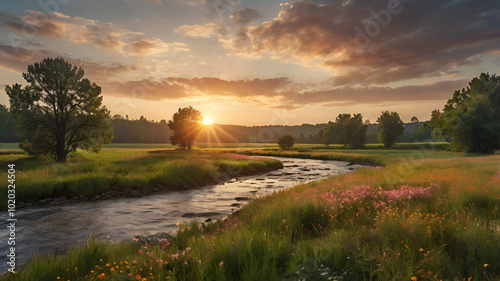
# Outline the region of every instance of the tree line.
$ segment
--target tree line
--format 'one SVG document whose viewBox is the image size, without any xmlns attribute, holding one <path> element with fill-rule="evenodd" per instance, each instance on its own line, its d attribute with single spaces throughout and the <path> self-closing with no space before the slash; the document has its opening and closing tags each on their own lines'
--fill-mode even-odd
<svg viewBox="0 0 500 281">
<path fill-rule="evenodd" d="M 111 117 L 109 111 L 102 103 L 101 88 L 86 78 L 82 69 L 61 58 L 48 58 L 28 66 L 28 71 L 22 75 L 29 85 L 23 87 L 19 84 L 7 85 L 5 89 L 10 101 L 10 109 L 0 105 L 0 140 L 16 140 L 11 132 L 15 131 L 21 148 L 32 155 L 49 154 L 59 161 L 65 161 L 68 154 L 78 148 L 98 152 L 102 144 L 110 143 L 113 138 L 117 142 L 137 142 L 164 143 L 168 139 L 174 145 L 178 145 L 180 149 L 191 149 L 193 141 L 202 133 L 201 122 L 203 118 L 200 112 L 192 107 L 179 108 L 169 121 L 149 121 L 143 117 L 138 120 L 129 120 L 118 115 Z M 500 147 L 500 80 L 499 76 L 482 73 L 479 77 L 472 79 L 468 87 L 454 92 L 442 111 L 436 110 L 432 112 L 432 119 L 422 127 L 413 131 L 417 134 L 431 131 L 434 136 L 450 142 L 453 149 L 471 152 L 492 152 Z M 362 148 L 372 134 L 368 129 L 370 125 L 359 113 L 353 115 L 346 113 L 338 115 L 336 119 L 325 124 L 316 135 L 310 134 L 306 137 L 302 132 L 298 138 L 302 140 L 313 141 L 327 145 L 336 143 L 355 148 Z M 397 112 L 384 111 L 377 120 L 376 134 L 378 139 L 386 147 L 390 147 L 404 134 L 404 125 Z M 237 141 L 234 135 L 224 131 L 232 140 L 241 142 L 269 140 L 283 136 L 283 126 L 269 126 L 277 130 L 259 130 L 256 138 L 252 135 L 239 135 Z M 291 140 L 288 136 L 279 140 L 285 144 Z M 411 121 L 418 124 L 418 118 L 414 117 Z M 224 130 L 222 126 L 212 128 Z M 290 133 L 291 139 L 296 140 Z"/>
</svg>

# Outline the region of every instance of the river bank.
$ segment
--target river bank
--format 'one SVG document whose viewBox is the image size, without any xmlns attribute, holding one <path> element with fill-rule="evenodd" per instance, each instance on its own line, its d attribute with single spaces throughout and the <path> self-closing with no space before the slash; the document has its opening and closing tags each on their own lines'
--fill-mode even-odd
<svg viewBox="0 0 500 281">
<path fill-rule="evenodd" d="M 131 243 L 115 244 L 91 240 L 88 245 L 68 254 L 66 260 L 53 260 L 49 263 L 45 258 L 38 258 L 17 275 L 11 276 L 12 280 L 38 280 L 34 277 L 43 276 L 39 280 L 51 280 L 59 277 L 64 280 L 116 280 L 120 278 L 126 280 L 183 280 L 342 280 L 435 280 L 446 279 L 497 280 L 500 276 L 500 213 L 499 166 L 500 160 L 498 156 L 463 158 L 461 153 L 405 151 L 394 154 L 388 153 L 386 158 L 381 154 L 371 156 L 383 158 L 386 164 L 385 168 L 360 169 L 350 173 L 301 185 L 254 200 L 240 209 L 237 215 L 208 224 L 193 223 L 182 225 L 176 236 L 161 247 Z M 364 154 L 371 154 L 366 151 L 358 151 Z"/>
<path fill-rule="evenodd" d="M 179 227 L 176 223 L 188 223 L 194 220 L 206 223 L 225 218 L 250 201 L 282 189 L 292 187 L 299 183 L 324 178 L 335 174 L 348 172 L 360 166 L 354 165 L 347 166 L 346 162 L 278 158 L 285 166 L 281 169 L 255 175 L 235 177 L 225 182 L 181 191 L 162 191 L 140 197 L 119 197 L 106 200 L 86 200 L 29 207 L 17 210 L 16 217 L 23 222 L 18 224 L 16 240 L 18 266 L 24 263 L 31 257 L 31 252 L 42 255 L 49 253 L 53 255 L 60 254 L 64 255 L 72 248 L 78 245 L 78 241 L 86 242 L 91 234 L 101 241 L 131 241 L 135 236 L 141 241 L 148 237 L 163 237 L 174 236 Z M 0 222 L 0 236 L 6 235 L 6 222 Z M 0 244 L 0 251 L 7 251 L 9 246 Z M 232 157 L 245 157 L 240 154 Z"/>
<path fill-rule="evenodd" d="M 7 172 L 6 168 L 8 164 L 16 164 L 16 185 L 21 188 L 16 189 L 16 204 L 18 208 L 29 207 L 42 204 L 57 204 L 87 200 L 102 200 L 120 197 L 138 197 L 169 190 L 185 190 L 222 182 L 235 177 L 261 173 L 282 168 L 281 162 L 267 158 L 257 157 L 243 157 L 220 152 L 182 151 L 167 150 L 157 151 L 110 150 L 99 154 L 92 154 L 81 152 L 72 155 L 67 163 L 54 163 L 51 159 L 41 158 L 34 158 L 21 154 L 4 155 L 0 160 L 1 172 L 4 176 Z M 6 185 L 0 188 L 0 208 L 6 209 L 7 196 Z"/>
</svg>

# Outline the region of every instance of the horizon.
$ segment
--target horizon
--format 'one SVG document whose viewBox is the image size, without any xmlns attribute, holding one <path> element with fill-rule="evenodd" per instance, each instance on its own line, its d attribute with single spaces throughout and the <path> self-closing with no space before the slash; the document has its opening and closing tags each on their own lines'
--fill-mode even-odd
<svg viewBox="0 0 500 281">
<path fill-rule="evenodd" d="M 134 119 L 144 116 L 150 120 L 169 120 L 178 108 L 192 105 L 215 124 L 245 126 L 301 126 L 296 124 L 324 124 L 335 119 L 339 113 L 360 113 L 373 124 L 382 111 L 397 111 L 406 124 L 414 115 L 420 120 L 429 120 L 433 109 L 442 109 L 455 90 L 465 88 L 470 80 L 484 72 L 497 73 L 500 62 L 500 2 L 491 0 L 438 3 L 430 0 L 416 1 L 379 0 L 368 3 L 359 0 L 341 1 L 286 1 L 151 0 L 73 1 L 54 0 L 46 2 L 12 3 L 0 9 L 0 85 L 26 84 L 21 75 L 29 65 L 48 57 L 62 57 L 85 70 L 85 76 L 102 88 L 103 103 L 113 115 L 118 114 Z M 4 87 L 0 87 L 0 103 L 10 107 Z"/>
</svg>

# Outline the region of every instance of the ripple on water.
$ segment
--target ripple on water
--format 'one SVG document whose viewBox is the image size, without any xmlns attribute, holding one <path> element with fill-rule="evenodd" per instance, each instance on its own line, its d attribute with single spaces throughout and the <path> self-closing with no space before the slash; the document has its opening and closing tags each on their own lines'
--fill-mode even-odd
<svg viewBox="0 0 500 281">
<path fill-rule="evenodd" d="M 36 254 L 44 254 L 48 252 L 63 252 L 70 248 L 78 246 L 78 241 L 86 241 L 91 233 L 101 233 L 99 239 L 112 240 L 124 240 L 131 241 L 136 235 L 149 235 L 161 232 L 169 232 L 174 235 L 178 229 L 177 222 L 187 222 L 193 219 L 214 219 L 226 216 L 259 195 L 269 194 L 278 189 L 291 187 L 299 183 L 327 177 L 334 174 L 349 172 L 348 168 L 360 166 L 351 166 L 347 167 L 345 162 L 302 159 L 277 158 L 286 164 L 284 169 L 254 176 L 240 177 L 225 185 L 212 185 L 202 188 L 193 190 L 164 192 L 137 198 L 119 198 L 105 201 L 101 200 L 85 202 L 73 202 L 57 205 L 45 205 L 41 207 L 33 207 L 17 210 L 17 215 L 20 219 L 19 234 L 16 238 L 16 256 L 20 266 L 30 259 L 32 251 Z M 0 237 L 8 237 L 7 222 L 0 220 Z M 318 173 L 307 174 L 299 169 L 310 169 L 314 166 L 315 171 L 329 171 L 324 174 Z M 0 243 L 0 252 L 7 252 L 7 243 Z M 188 217 L 182 217 L 186 214 L 193 214 Z M 5 271 L 8 265 L 4 265 Z"/>
</svg>

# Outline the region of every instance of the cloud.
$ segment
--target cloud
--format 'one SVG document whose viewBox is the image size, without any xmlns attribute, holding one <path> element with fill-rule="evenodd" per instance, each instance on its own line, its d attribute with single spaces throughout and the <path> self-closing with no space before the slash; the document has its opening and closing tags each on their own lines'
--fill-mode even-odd
<svg viewBox="0 0 500 281">
<path fill-rule="evenodd" d="M 114 96 L 132 98 L 134 99 L 159 101 L 164 100 L 173 100 L 187 97 L 188 95 L 186 88 L 181 85 L 174 83 L 170 83 L 165 80 L 159 82 L 146 79 L 142 79 L 144 80 L 132 81 L 108 83 L 102 87 L 105 94 L 110 94 Z"/>
<path fill-rule="evenodd" d="M 98 21 L 80 17 L 70 17 L 61 13 L 44 13 L 28 10 L 26 15 L 20 18 L 15 16 L 4 13 L 0 13 L 0 23 L 11 29 L 15 33 L 22 38 L 30 39 L 34 37 L 44 37 L 52 39 L 59 39 L 82 45 L 87 44 L 96 46 L 110 53 L 133 56 L 151 56 L 158 55 L 168 52 L 188 51 L 187 45 L 183 43 L 177 42 L 168 43 L 158 38 L 145 38 L 144 34 L 140 32 L 134 32 L 126 29 L 120 28 L 111 23 Z"/>
<path fill-rule="evenodd" d="M 262 17 L 262 14 L 257 10 L 253 8 L 245 8 L 243 9 L 239 9 L 232 13 L 230 17 L 235 23 L 241 24 L 245 25 L 253 21 L 258 18 Z"/>
<path fill-rule="evenodd" d="M 152 2 L 158 5 L 161 5 L 165 3 L 174 3 L 186 5 L 193 7 L 194 6 L 201 5 L 205 5 L 207 1 L 203 0 L 190 1 L 180 0 L 146 0 L 147 3 L 147 1 Z M 144 4 L 145 0 L 134 1 L 136 2 L 140 2 L 140 4 Z M 122 0 L 125 2 L 135 2 L 132 0 Z"/>
<path fill-rule="evenodd" d="M 189 49 L 187 44 L 178 42 L 171 43 L 167 43 L 157 38 L 151 39 L 143 39 L 132 42 L 129 46 L 131 49 L 133 54 L 137 56 L 144 56 L 146 55 L 151 56 L 158 55 L 169 52 L 173 52 L 188 51 Z"/>
<path fill-rule="evenodd" d="M 231 98 L 240 102 L 255 103 L 269 108 L 294 109 L 309 105 L 340 106 L 338 105 L 368 104 L 372 106 L 396 102 L 419 101 L 444 101 L 450 98 L 454 91 L 467 86 L 468 80 L 449 80 L 430 84 L 393 87 L 372 86 L 368 87 L 358 86 L 347 86 L 337 87 L 326 80 L 318 86 L 317 83 L 308 85 L 295 82 L 289 78 L 285 77 L 266 79 L 238 80 L 225 80 L 218 78 L 211 77 L 193 78 L 169 77 L 158 81 L 145 79 L 138 81 L 131 81 L 120 83 L 114 83 L 109 94 L 139 99 L 154 100 L 166 100 L 188 98 L 211 97 L 220 97 Z"/>
<path fill-rule="evenodd" d="M 251 103 L 270 108 L 294 109 L 309 105 L 337 106 L 342 105 L 367 104 L 372 106 L 388 103 L 414 101 L 444 101 L 450 98 L 453 92 L 466 86 L 469 80 L 448 80 L 430 84 L 393 87 L 369 86 L 337 86 L 335 82 L 330 80 L 309 84 L 298 83 L 287 77 L 270 78 L 266 79 L 228 80 L 212 77 L 187 78 L 179 77 L 169 77 L 158 80 L 151 78 L 139 80 L 123 81 L 120 75 L 139 71 L 146 72 L 145 66 L 129 65 L 108 61 L 97 61 L 64 57 L 74 64 L 83 68 L 87 77 L 102 87 L 105 95 L 157 101 L 206 97 L 222 97 L 241 102 Z M 47 57 L 61 56 L 52 51 L 17 48 L 17 52 L 12 46 L 0 44 L 0 65 L 17 72 L 25 72 L 28 65 Z M 140 48 L 148 48 L 147 43 L 143 46 L 139 44 Z"/>
<path fill-rule="evenodd" d="M 223 42 L 225 47 L 231 48 L 234 53 L 251 56 L 270 54 L 275 58 L 310 65 L 314 65 L 333 70 L 335 74 L 335 82 L 337 86 L 354 84 L 365 85 L 377 85 L 417 78 L 446 76 L 450 72 L 454 72 L 461 67 L 480 63 L 482 55 L 500 51 L 500 5 L 498 1 L 492 0 L 479 1 L 467 0 L 449 2 L 428 0 L 415 1 L 403 0 L 379 0 L 366 2 L 362 0 L 338 1 L 310 1 L 302 0 L 297 3 L 282 5 L 279 15 L 274 19 L 239 31 Z"/>
<path fill-rule="evenodd" d="M 183 25 L 176 29 L 175 32 L 191 37 L 199 37 L 208 38 L 214 36 L 223 36 L 227 34 L 228 30 L 224 27 L 216 23 L 212 22 L 209 22 L 203 25 L 196 24 L 192 25 Z"/>
<path fill-rule="evenodd" d="M 62 57 L 74 65 L 82 68 L 85 72 L 85 77 L 99 84 L 108 82 L 120 74 L 141 70 L 141 67 L 133 65 L 127 65 L 116 62 L 108 61 L 97 61 L 85 59 L 76 59 L 66 56 L 62 56 L 58 53 L 51 50 L 35 50 L 19 47 L 14 48 L 14 47 L 8 45 L 0 44 L 0 66 L 1 66 L 15 72 L 21 73 L 27 71 L 28 66 L 35 62 L 39 62 L 48 57 Z"/>
<path fill-rule="evenodd" d="M 27 70 L 28 65 L 36 61 L 40 61 L 47 57 L 54 57 L 58 55 L 50 50 L 32 50 L 24 48 L 19 47 L 15 48 L 9 45 L 0 44 L 0 65 L 15 72 L 21 73 Z"/>
<path fill-rule="evenodd" d="M 311 90 L 300 92 L 292 93 L 283 97 L 283 105 L 287 105 L 294 106 L 306 104 L 328 104 L 329 106 L 336 105 L 371 104 L 385 104 L 389 102 L 422 101 L 433 101 L 446 100 L 450 98 L 455 90 L 465 87 L 469 80 L 449 80 L 430 84 L 418 85 L 412 85 L 397 87 L 382 87 L 378 86 L 364 87 L 359 87 L 347 86 L 321 90 Z"/>
</svg>

